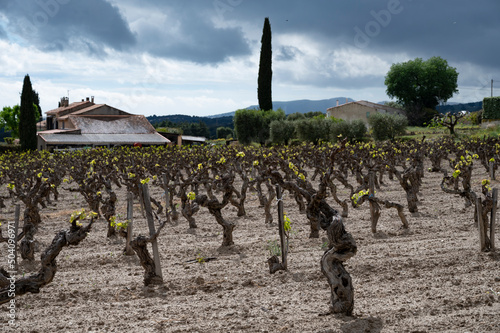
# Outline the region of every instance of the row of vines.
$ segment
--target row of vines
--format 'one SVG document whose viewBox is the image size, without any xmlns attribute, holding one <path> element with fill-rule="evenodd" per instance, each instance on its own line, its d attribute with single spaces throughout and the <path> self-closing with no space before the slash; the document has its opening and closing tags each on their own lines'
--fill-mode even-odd
<svg viewBox="0 0 500 333">
<path fill-rule="evenodd" d="M 42 222 L 40 210 L 48 205 L 56 205 L 61 192 L 73 192 L 83 197 L 90 211 L 94 212 L 108 224 L 107 237 L 125 234 L 126 221 L 118 221 L 116 214 L 117 190 L 123 188 L 136 197 L 143 197 L 143 184 L 161 189 L 166 195 L 151 199 L 156 216 L 165 216 L 168 222 L 183 223 L 189 228 L 197 228 L 196 216 L 202 209 L 208 211 L 222 229 L 222 246 L 231 246 L 236 240 L 232 237 L 235 224 L 224 216 L 224 208 L 229 205 L 235 206 L 238 216 L 246 216 L 245 203 L 248 195 L 256 195 L 263 210 L 263 223 L 273 223 L 272 207 L 276 197 L 276 184 L 290 195 L 307 218 L 310 230 L 309 237 L 318 239 L 322 229 L 326 231 L 329 243 L 321 262 L 321 268 L 331 287 L 331 306 L 333 312 L 353 313 L 353 296 L 351 278 L 344 268 L 343 263 L 357 253 L 356 241 L 344 228 L 342 217 L 348 217 L 350 208 L 358 207 L 369 201 L 372 219 L 371 232 L 377 233 L 377 221 L 383 207 L 396 209 L 403 228 L 411 227 L 405 214 L 418 212 L 418 196 L 425 172 L 441 172 L 443 176 L 439 185 L 445 193 L 462 196 L 466 205 L 481 205 L 482 216 L 474 216 L 488 231 L 488 214 L 494 203 L 489 178 L 483 181 L 480 191 L 474 191 L 471 181 L 474 163 L 479 163 L 489 172 L 497 170 L 499 160 L 500 140 L 495 138 L 454 141 L 448 137 L 435 141 L 421 141 L 351 144 L 345 141 L 336 144 L 264 147 L 218 146 L 123 148 L 50 153 L 43 151 L 24 153 L 8 153 L 0 156 L 0 209 L 9 201 L 23 203 L 22 229 L 16 240 L 21 258 L 33 262 L 37 230 Z M 403 202 L 393 202 L 379 196 L 376 191 L 386 182 L 397 182 L 401 187 Z M 80 213 L 71 217 L 72 228 L 67 235 L 79 233 L 78 242 L 90 228 L 92 222 L 85 227 L 77 221 L 84 215 Z M 0 296 L 6 289 L 5 279 L 9 276 L 5 270 L 0 270 Z M 487 235 L 482 250 L 487 251 L 494 247 L 494 239 L 489 239 Z M 8 240 L 3 235 L 0 225 L 0 242 Z M 19 291 L 17 295 L 30 291 Z"/>
</svg>

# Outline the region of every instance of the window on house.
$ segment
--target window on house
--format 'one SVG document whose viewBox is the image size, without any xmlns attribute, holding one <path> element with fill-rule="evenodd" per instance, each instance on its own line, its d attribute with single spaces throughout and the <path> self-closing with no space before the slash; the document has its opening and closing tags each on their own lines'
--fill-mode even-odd
<svg viewBox="0 0 500 333">
<path fill-rule="evenodd" d="M 366 118 L 369 118 L 370 114 L 370 112 L 366 112 Z"/>
</svg>

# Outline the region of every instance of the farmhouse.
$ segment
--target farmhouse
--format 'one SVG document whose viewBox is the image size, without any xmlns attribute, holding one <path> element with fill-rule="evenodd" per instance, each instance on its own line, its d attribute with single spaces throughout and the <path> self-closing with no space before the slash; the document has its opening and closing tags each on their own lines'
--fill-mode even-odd
<svg viewBox="0 0 500 333">
<path fill-rule="evenodd" d="M 355 101 L 344 104 L 333 107 L 327 109 L 327 116 L 348 121 L 357 120 L 363 120 L 368 126 L 368 119 L 371 114 L 378 113 L 382 113 L 397 114 L 404 115 L 404 111 L 399 109 L 380 104 L 378 104 L 366 101 Z"/>
<path fill-rule="evenodd" d="M 105 104 L 95 104 L 93 98 L 71 103 L 67 97 L 63 97 L 59 103 L 59 107 L 46 112 L 46 130 L 37 132 L 38 148 L 42 150 L 46 150 L 91 147 L 108 147 L 139 144 L 144 146 L 169 144 L 169 140 L 160 135 L 143 115 L 134 115 Z"/>
</svg>

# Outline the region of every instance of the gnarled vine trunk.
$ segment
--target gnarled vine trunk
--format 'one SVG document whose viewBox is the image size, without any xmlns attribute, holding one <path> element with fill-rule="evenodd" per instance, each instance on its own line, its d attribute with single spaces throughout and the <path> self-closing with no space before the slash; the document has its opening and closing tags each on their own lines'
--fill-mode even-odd
<svg viewBox="0 0 500 333">
<path fill-rule="evenodd" d="M 51 282 L 56 273 L 57 269 L 56 259 L 64 246 L 77 245 L 85 238 L 90 230 L 93 223 L 93 218 L 88 225 L 84 227 L 78 225 L 74 222 L 69 230 L 62 230 L 56 235 L 51 244 L 44 252 L 41 257 L 41 267 L 38 273 L 29 276 L 16 279 L 15 284 L 15 297 L 28 293 L 38 293 L 40 289 Z M 10 301 L 12 293 L 10 293 L 10 285 L 0 289 L 0 304 L 6 303 Z M 0 272 L 0 280 L 10 279 L 10 276 L 5 276 L 5 271 Z"/>
</svg>

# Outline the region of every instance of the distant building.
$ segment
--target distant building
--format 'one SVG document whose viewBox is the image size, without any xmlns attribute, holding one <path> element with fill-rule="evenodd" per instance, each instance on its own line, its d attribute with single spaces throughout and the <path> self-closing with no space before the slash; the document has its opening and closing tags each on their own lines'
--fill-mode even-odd
<svg viewBox="0 0 500 333">
<path fill-rule="evenodd" d="M 368 119 L 372 114 L 377 113 L 384 113 L 405 115 L 403 110 L 380 104 L 378 104 L 366 101 L 355 101 L 353 102 L 347 103 L 340 105 L 333 107 L 327 109 L 327 117 L 333 117 L 338 119 L 342 119 L 347 121 L 358 120 L 363 120 L 368 126 Z"/>
<path fill-rule="evenodd" d="M 90 147 L 108 147 L 139 144 L 143 146 L 169 144 L 169 140 L 160 135 L 143 115 L 134 115 L 105 104 L 95 104 L 93 98 L 69 104 L 68 98 L 62 98 L 58 108 L 46 112 L 47 118 L 45 122 L 46 130 L 37 132 L 38 142 L 38 149 L 45 150 Z"/>
<path fill-rule="evenodd" d="M 192 136 L 184 135 L 177 133 L 159 132 L 159 133 L 173 143 L 180 147 L 184 145 L 200 145 L 205 144 L 207 139 L 204 137 Z"/>
</svg>

